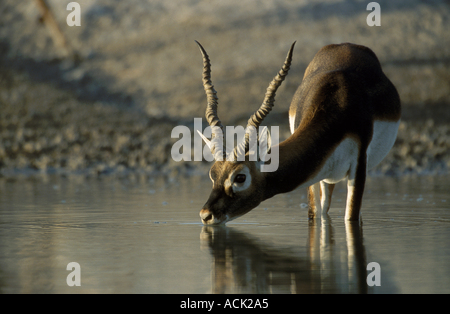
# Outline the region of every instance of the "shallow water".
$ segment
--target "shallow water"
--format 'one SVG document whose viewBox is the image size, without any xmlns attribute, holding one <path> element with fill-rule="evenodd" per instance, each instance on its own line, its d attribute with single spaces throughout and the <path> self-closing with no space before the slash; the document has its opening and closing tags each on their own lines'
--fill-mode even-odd
<svg viewBox="0 0 450 314">
<path fill-rule="evenodd" d="M 196 178 L 174 181 L 135 176 L 120 179 L 112 177 L 89 179 L 82 177 L 46 177 L 0 179 L 0 292 L 5 293 L 450 293 L 450 194 L 450 177 L 368 178 L 363 204 L 363 226 L 344 223 L 345 185 L 338 185 L 335 190 L 329 219 L 312 223 L 307 221 L 306 196 L 305 191 L 299 190 L 267 200 L 246 215 L 220 228 L 204 227 L 200 222 L 198 214 L 210 191 L 211 183 L 204 179 Z M 380 264 L 380 286 L 367 286 L 366 279 L 372 270 L 365 270 L 371 261 Z M 80 286 L 68 286 L 66 279 L 72 270 L 65 270 L 70 261 L 80 264 Z"/>
</svg>

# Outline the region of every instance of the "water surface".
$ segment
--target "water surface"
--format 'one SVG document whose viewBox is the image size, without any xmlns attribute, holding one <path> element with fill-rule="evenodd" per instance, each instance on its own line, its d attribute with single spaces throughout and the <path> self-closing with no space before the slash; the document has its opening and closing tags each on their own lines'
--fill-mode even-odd
<svg viewBox="0 0 450 314">
<path fill-rule="evenodd" d="M 87 179 L 81 176 L 58 177 L 0 178 L 0 292 L 5 293 L 450 293 L 450 216 L 449 177 L 368 178 L 363 204 L 363 225 L 345 223 L 343 219 L 346 195 L 344 183 L 335 188 L 329 219 L 311 222 L 307 220 L 306 191 L 298 190 L 268 200 L 246 215 L 222 227 L 203 227 L 197 214 L 210 193 L 211 182 L 197 177 L 178 181 L 131 175 L 126 178 L 103 177 Z M 70 272 L 65 268 L 69 262 L 77 262 L 81 269 L 81 286 L 68 287 L 66 279 Z M 368 286 L 366 281 L 370 261 L 380 264 L 381 286 Z"/>
</svg>

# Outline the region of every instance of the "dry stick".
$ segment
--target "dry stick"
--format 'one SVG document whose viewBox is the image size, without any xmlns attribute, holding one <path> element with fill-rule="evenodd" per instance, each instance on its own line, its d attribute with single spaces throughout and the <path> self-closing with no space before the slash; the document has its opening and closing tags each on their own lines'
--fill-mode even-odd
<svg viewBox="0 0 450 314">
<path fill-rule="evenodd" d="M 64 56 L 69 56 L 76 60 L 77 58 L 77 54 L 70 45 L 67 40 L 65 36 L 61 30 L 52 12 L 45 0 L 35 0 L 36 3 L 41 13 L 43 21 L 49 31 L 53 41 L 55 45 L 59 48 L 64 52 Z"/>
</svg>

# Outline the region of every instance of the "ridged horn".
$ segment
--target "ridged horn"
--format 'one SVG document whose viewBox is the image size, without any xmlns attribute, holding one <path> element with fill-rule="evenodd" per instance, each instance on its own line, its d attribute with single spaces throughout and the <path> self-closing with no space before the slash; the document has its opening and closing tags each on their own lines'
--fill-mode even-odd
<svg viewBox="0 0 450 314">
<path fill-rule="evenodd" d="M 212 145 L 211 152 L 217 161 L 216 155 L 218 155 L 217 157 L 221 158 L 222 155 L 225 160 L 226 156 L 225 150 L 223 147 L 223 126 L 218 116 L 217 111 L 218 100 L 217 93 L 212 84 L 211 77 L 211 66 L 209 57 L 205 50 L 199 42 L 195 41 L 199 47 L 203 57 L 203 75 L 202 73 L 203 86 L 206 93 L 207 99 L 207 106 L 205 114 L 208 123 L 212 129 L 212 136 L 211 141 Z M 219 127 L 221 131 L 220 138 L 215 136 L 218 131 Z"/>
<path fill-rule="evenodd" d="M 277 90 L 284 80 L 288 73 L 291 64 L 293 52 L 296 41 L 291 46 L 284 63 L 281 69 L 278 73 L 273 79 L 266 91 L 264 100 L 262 104 L 258 110 L 252 115 L 248 121 L 247 126 L 248 131 L 252 126 L 257 131 L 260 125 L 264 119 L 271 111 L 275 101 L 275 95 Z M 233 152 L 234 154 L 234 160 L 237 160 L 238 156 L 245 156 L 245 154 L 249 149 L 249 132 L 246 132 L 244 140 L 238 145 L 236 147 Z"/>
</svg>

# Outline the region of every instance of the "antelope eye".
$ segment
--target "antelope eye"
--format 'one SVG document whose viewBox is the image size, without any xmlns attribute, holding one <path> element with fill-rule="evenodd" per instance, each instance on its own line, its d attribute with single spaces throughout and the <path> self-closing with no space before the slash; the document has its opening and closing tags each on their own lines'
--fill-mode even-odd
<svg viewBox="0 0 450 314">
<path fill-rule="evenodd" d="M 239 174 L 235 177 L 234 182 L 239 183 L 244 183 L 246 179 L 246 175 L 244 174 Z"/>
</svg>

